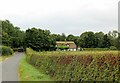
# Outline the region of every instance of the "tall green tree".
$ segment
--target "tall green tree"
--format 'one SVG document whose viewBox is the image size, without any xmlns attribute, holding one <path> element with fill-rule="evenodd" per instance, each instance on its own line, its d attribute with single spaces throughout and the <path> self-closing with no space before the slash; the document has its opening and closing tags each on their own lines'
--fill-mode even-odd
<svg viewBox="0 0 120 83">
<path fill-rule="evenodd" d="M 14 27 L 12 23 L 11 24 L 9 20 L 4 20 L 6 21 L 2 21 L 2 44 L 8 46 L 13 47 L 11 48 L 16 48 L 22 46 L 23 46 L 24 34 L 26 34 L 22 31 L 21 31 L 19 27 Z"/>
<path fill-rule="evenodd" d="M 90 31 L 91 32 L 85 32 L 80 35 L 80 46 L 84 48 L 91 48 L 95 47 L 94 43 L 95 39 L 95 37 L 94 33 Z"/>
<path fill-rule="evenodd" d="M 117 43 L 118 39 L 117 41 L 118 37 L 118 31 L 114 31 L 116 30 L 112 31 L 113 32 L 109 31 L 108 36 L 108 37 L 110 40 L 111 46 L 113 46 L 117 47 L 119 45 Z"/>
<path fill-rule="evenodd" d="M 75 40 L 75 36 L 71 34 L 67 36 L 66 40 L 69 41 L 74 41 Z"/>
<path fill-rule="evenodd" d="M 104 33 L 102 32 L 96 32 L 95 35 L 95 39 L 94 43 L 95 47 L 99 48 L 103 47 L 103 41 Z"/>
<path fill-rule="evenodd" d="M 78 48 L 80 46 L 79 43 L 79 36 L 75 36 L 71 34 L 69 34 L 66 39 L 68 41 L 74 41 Z"/>
<path fill-rule="evenodd" d="M 110 39 L 109 39 L 107 34 L 105 34 L 103 38 L 103 46 L 101 47 L 105 48 L 109 48 L 111 46 L 110 41 Z"/>
<path fill-rule="evenodd" d="M 61 38 L 60 36 L 60 41 L 66 41 L 66 37 L 65 33 L 62 33 Z"/>
<path fill-rule="evenodd" d="M 26 38 L 25 39 L 27 47 L 31 47 L 33 49 L 37 51 L 44 51 L 45 50 L 46 51 L 50 49 L 51 43 L 52 40 L 50 38 L 48 33 L 45 33 L 47 32 L 41 29 L 31 28 L 33 29 L 30 29 L 26 30 Z"/>
</svg>

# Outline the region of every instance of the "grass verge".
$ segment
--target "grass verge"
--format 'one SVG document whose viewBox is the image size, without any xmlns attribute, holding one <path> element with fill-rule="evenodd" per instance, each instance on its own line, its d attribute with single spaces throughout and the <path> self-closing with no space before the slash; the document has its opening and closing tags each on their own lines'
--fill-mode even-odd
<svg viewBox="0 0 120 83">
<path fill-rule="evenodd" d="M 5 60 L 11 56 L 13 56 L 11 55 L 9 56 L 0 56 L 0 62 L 4 61 Z"/>
<path fill-rule="evenodd" d="M 19 75 L 19 80 L 22 81 L 54 81 L 52 80 L 51 80 L 50 76 L 44 74 L 39 71 L 34 67 L 28 63 L 26 61 L 26 57 L 24 54 L 24 56 L 21 60 L 19 66 L 19 71 L 18 69 L 19 73 L 18 71 Z"/>
<path fill-rule="evenodd" d="M 0 62 L 1 62 L 7 59 L 8 58 L 13 56 L 16 52 L 15 52 L 11 55 L 6 55 L 2 56 L 1 54 L 0 58 Z"/>
</svg>

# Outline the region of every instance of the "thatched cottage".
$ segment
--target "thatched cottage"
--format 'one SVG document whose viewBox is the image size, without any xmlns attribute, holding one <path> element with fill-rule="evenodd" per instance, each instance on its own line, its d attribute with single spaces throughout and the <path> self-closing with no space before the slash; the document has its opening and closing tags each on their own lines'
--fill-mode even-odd
<svg viewBox="0 0 120 83">
<path fill-rule="evenodd" d="M 76 51 L 77 46 L 76 45 L 73 41 L 56 41 L 56 47 L 58 47 L 64 45 L 70 48 L 68 49 L 66 50 L 72 51 Z"/>
</svg>

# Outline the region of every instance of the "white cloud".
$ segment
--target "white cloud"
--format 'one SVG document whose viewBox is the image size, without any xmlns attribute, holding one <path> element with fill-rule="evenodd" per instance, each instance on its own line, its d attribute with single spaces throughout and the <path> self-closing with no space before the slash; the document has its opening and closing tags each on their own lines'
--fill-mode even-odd
<svg viewBox="0 0 120 83">
<path fill-rule="evenodd" d="M 77 35 L 78 35 L 84 31 L 88 30 L 97 31 L 102 31 L 107 32 L 110 30 L 117 29 L 118 27 L 117 28 L 118 22 L 117 24 L 118 18 L 118 0 L 0 0 L 0 11 L 1 9 L 0 15 L 0 19 L 5 20 L 3 19 L 7 19 L 9 20 L 14 24 L 21 27 L 22 29 L 23 30 L 24 30 L 31 27 L 39 27 L 43 29 L 48 29 L 53 32 L 56 33 L 61 33 L 63 32 L 68 34 L 71 33 Z"/>
</svg>

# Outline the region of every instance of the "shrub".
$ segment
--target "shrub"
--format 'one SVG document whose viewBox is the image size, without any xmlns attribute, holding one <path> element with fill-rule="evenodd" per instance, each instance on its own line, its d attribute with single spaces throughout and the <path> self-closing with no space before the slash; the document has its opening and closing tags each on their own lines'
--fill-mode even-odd
<svg viewBox="0 0 120 83">
<path fill-rule="evenodd" d="M 13 48 L 13 50 L 14 52 L 18 51 L 18 48 Z"/>
<path fill-rule="evenodd" d="M 84 51 L 84 52 L 50 52 L 36 52 L 30 49 L 27 49 L 26 54 L 27 52 L 27 56 L 26 60 L 31 64 L 37 68 L 44 71 L 44 73 L 49 75 L 53 78 L 58 81 L 120 81 L 120 76 L 119 78 L 120 73 L 119 70 L 120 56 L 118 55 L 118 51 L 101 51 L 91 52 L 93 51 L 88 52 Z"/>
<path fill-rule="evenodd" d="M 2 56 L 6 56 L 11 55 L 13 54 L 13 50 L 9 47 L 5 46 L 0 46 L 1 50 Z"/>
<path fill-rule="evenodd" d="M 117 47 L 113 46 L 112 47 L 111 45 L 110 50 L 117 50 Z"/>
</svg>

